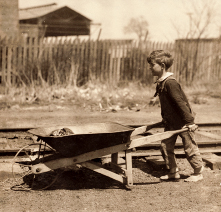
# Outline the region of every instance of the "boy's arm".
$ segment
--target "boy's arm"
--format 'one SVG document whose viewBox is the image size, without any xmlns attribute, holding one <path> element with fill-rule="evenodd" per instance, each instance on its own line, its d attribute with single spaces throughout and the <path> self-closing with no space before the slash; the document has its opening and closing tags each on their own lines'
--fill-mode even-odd
<svg viewBox="0 0 221 212">
<path fill-rule="evenodd" d="M 185 101 L 183 96 L 182 93 L 180 85 L 175 81 L 177 80 L 168 80 L 165 86 L 167 91 L 167 92 L 171 98 L 172 101 L 176 106 L 179 111 L 180 114 L 184 121 L 186 126 L 195 124 L 194 123 L 194 119 L 193 115 L 190 110 L 191 109 L 187 106 L 187 102 Z"/>
</svg>

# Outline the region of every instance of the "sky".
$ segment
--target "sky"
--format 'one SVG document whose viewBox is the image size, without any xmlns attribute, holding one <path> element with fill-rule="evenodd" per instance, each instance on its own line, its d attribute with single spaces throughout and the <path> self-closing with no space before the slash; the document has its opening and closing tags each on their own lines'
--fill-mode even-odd
<svg viewBox="0 0 221 212">
<path fill-rule="evenodd" d="M 136 34 L 124 34 L 123 29 L 129 22 L 131 18 L 136 18 L 143 16 L 149 25 L 149 36 L 152 41 L 162 42 L 166 42 L 168 41 L 173 42 L 175 39 L 180 38 L 190 29 L 190 18 L 187 13 L 192 11 L 191 6 L 186 2 L 191 1 L 200 1 L 198 0 L 186 0 L 184 4 L 184 0 L 19 0 L 19 8 L 23 8 L 48 4 L 56 3 L 60 6 L 67 6 L 92 20 L 93 23 L 102 25 L 93 25 L 91 29 L 91 37 L 95 39 L 98 37 L 100 29 L 101 29 L 100 39 L 135 39 L 137 38 Z M 219 35 L 221 27 L 215 24 L 210 31 L 209 37 L 216 37 Z M 221 23 L 221 19 L 218 14 L 215 23 Z M 220 3 L 220 0 L 214 0 Z M 180 34 L 177 34 L 179 30 Z M 205 1 L 207 0 L 200 0 Z"/>
</svg>

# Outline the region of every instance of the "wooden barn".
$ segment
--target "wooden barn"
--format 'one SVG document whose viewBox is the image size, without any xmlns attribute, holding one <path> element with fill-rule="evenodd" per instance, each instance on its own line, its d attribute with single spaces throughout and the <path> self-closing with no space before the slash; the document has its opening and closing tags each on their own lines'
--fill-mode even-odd
<svg viewBox="0 0 221 212">
<path fill-rule="evenodd" d="M 20 33 L 25 36 L 30 37 L 39 37 L 60 36 L 86 35 L 90 35 L 90 30 L 91 20 L 79 13 L 66 6 L 58 7 L 56 3 L 45 5 L 39 6 L 19 9 L 19 23 Z"/>
<path fill-rule="evenodd" d="M 0 37 L 3 38 L 7 36 L 10 37 L 17 38 L 18 36 L 19 23 L 18 18 L 18 0 L 9 0 L 11 1 L 0 0 Z"/>
</svg>

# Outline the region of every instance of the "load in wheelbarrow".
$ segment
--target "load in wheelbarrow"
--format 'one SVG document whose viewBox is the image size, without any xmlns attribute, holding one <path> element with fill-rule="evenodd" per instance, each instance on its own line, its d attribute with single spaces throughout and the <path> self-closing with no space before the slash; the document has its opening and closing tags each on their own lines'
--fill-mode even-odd
<svg viewBox="0 0 221 212">
<path fill-rule="evenodd" d="M 101 174 L 111 178 L 127 186 L 133 186 L 132 165 L 132 155 L 131 153 L 134 148 L 165 139 L 185 131 L 188 129 L 183 129 L 174 131 L 170 131 L 144 136 L 137 137 L 138 134 L 145 133 L 148 129 L 161 124 L 160 122 L 149 126 L 143 126 L 138 128 L 134 128 L 111 122 L 106 123 L 92 123 L 67 126 L 59 126 L 43 128 L 37 128 L 29 130 L 28 132 L 38 137 L 38 142 L 25 146 L 18 151 L 14 158 L 12 166 L 12 171 L 15 179 L 22 179 L 22 184 L 18 181 L 13 188 L 29 190 L 41 190 L 50 187 L 56 180 L 59 175 L 60 171 L 72 166 L 80 165 Z M 111 165 L 113 169 L 111 171 L 107 169 L 99 163 L 93 160 L 107 155 L 111 155 Z M 124 151 L 125 153 L 125 163 L 123 166 L 119 166 L 118 161 L 118 153 Z M 18 174 L 15 169 L 19 166 L 22 170 L 20 178 Z M 44 182 L 41 186 L 40 183 Z"/>
</svg>

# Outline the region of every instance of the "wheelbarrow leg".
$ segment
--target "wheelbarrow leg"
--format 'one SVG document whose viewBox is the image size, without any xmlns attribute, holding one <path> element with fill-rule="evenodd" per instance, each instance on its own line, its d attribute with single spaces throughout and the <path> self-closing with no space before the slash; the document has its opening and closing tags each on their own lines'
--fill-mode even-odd
<svg viewBox="0 0 221 212">
<path fill-rule="evenodd" d="M 92 170 L 93 171 L 94 171 L 101 174 L 111 178 L 117 181 L 122 183 L 123 185 L 125 182 L 125 178 L 122 176 L 106 169 L 102 166 L 95 162 L 91 161 L 88 161 L 80 163 L 82 166 Z"/>
<path fill-rule="evenodd" d="M 125 151 L 126 167 L 126 174 L 127 182 L 127 186 L 133 186 L 133 182 L 132 171 L 132 152 L 131 150 L 127 150 Z"/>
</svg>

